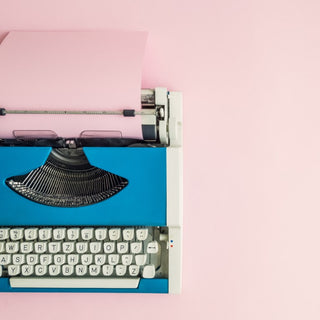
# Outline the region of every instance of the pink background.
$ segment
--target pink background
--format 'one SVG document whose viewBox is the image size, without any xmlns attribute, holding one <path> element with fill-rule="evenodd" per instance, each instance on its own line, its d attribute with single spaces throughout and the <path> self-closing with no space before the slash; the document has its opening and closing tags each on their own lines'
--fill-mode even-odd
<svg viewBox="0 0 320 320">
<path fill-rule="evenodd" d="M 166 86 L 172 90 L 181 90 L 184 94 L 184 177 L 185 184 L 183 293 L 179 296 L 94 294 L 1 294 L 0 299 L 0 319 L 103 319 L 119 317 L 123 319 L 189 319 L 249 320 L 320 319 L 320 197 L 320 111 L 319 107 L 320 47 L 320 1 L 296 0 L 268 0 L 154 1 L 56 0 L 52 1 L 36 0 L 22 1 L 0 0 L 0 30 L 98 30 L 112 28 L 150 31 L 143 72 L 143 87 Z"/>
</svg>

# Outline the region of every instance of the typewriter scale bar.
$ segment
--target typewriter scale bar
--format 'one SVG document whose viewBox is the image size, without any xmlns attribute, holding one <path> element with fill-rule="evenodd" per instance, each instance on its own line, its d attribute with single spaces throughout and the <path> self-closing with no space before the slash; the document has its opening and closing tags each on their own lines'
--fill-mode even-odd
<svg viewBox="0 0 320 320">
<path fill-rule="evenodd" d="M 8 110 L 4 108 L 0 108 L 0 115 L 13 114 L 54 114 L 77 115 L 122 115 L 126 117 L 133 117 L 136 115 L 155 115 L 157 111 L 150 109 L 151 110 L 136 111 L 133 109 L 127 109 L 116 111 L 103 111 L 95 110 L 97 111 L 66 110 L 12 110 Z"/>
<path fill-rule="evenodd" d="M 162 119 L 164 116 L 164 106 L 156 106 L 155 101 L 155 91 L 151 89 L 142 89 L 141 94 L 141 102 L 142 110 L 138 111 L 134 109 L 112 110 L 85 110 L 87 108 L 80 108 L 84 110 L 44 110 L 46 108 L 39 110 L 17 109 L 7 109 L 3 107 L 0 107 L 0 116 L 4 116 L 7 114 L 49 114 L 82 115 L 122 115 L 126 117 L 133 117 L 136 115 L 151 116 L 155 116 L 159 115 Z"/>
</svg>

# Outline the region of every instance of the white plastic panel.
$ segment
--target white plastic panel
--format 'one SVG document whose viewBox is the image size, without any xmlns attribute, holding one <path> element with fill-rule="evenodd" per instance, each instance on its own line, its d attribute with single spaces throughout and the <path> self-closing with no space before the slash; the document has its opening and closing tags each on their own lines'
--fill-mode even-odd
<svg viewBox="0 0 320 320">
<path fill-rule="evenodd" d="M 169 294 L 177 294 L 181 293 L 182 281 L 182 227 L 169 227 Z"/>
<path fill-rule="evenodd" d="M 169 117 L 168 122 L 169 138 L 170 146 L 173 147 L 178 147 L 182 146 L 183 135 L 182 134 L 182 120 L 183 122 L 182 113 L 182 93 L 180 92 L 170 92 L 168 96 L 169 102 Z"/>
<path fill-rule="evenodd" d="M 167 224 L 169 228 L 169 293 L 176 294 L 181 293 L 182 279 L 182 225 L 183 221 L 182 217 L 183 213 L 183 169 L 182 132 L 182 94 L 178 92 L 170 92 L 168 97 L 169 99 L 169 127 L 168 125 L 169 133 L 170 145 L 167 149 Z"/>
</svg>

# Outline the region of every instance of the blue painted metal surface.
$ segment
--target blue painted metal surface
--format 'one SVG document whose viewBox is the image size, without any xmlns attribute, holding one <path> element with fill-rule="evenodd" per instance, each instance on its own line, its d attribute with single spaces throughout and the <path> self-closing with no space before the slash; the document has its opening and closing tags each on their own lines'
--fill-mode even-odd
<svg viewBox="0 0 320 320">
<path fill-rule="evenodd" d="M 33 202 L 19 195 L 6 186 L 5 179 L 9 177 L 24 174 L 40 166 L 46 161 L 51 149 L 44 147 L 0 147 L 0 225 L 135 225 L 166 226 L 166 148 L 104 148 L 96 147 L 83 149 L 92 165 L 104 169 L 128 179 L 129 183 L 127 187 L 109 199 L 93 205 L 76 208 L 61 208 L 47 206 Z"/>
</svg>

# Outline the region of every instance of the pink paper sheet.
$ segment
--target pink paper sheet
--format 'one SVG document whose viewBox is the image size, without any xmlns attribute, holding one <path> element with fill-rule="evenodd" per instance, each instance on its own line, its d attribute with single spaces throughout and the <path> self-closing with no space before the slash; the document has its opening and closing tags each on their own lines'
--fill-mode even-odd
<svg viewBox="0 0 320 320">
<path fill-rule="evenodd" d="M 139 110 L 141 106 L 141 76 L 142 62 L 146 38 L 146 33 L 140 32 L 104 31 L 102 32 L 10 32 L 0 45 L 0 106 L 7 109 L 48 110 L 120 110 L 126 108 Z M 7 138 L 13 137 L 13 130 L 52 130 L 62 137 L 78 137 L 83 130 L 98 130 L 121 131 L 122 137 L 142 138 L 140 117 L 126 118 L 122 116 L 112 115 L 7 115 L 0 118 L 0 137 Z"/>
</svg>

